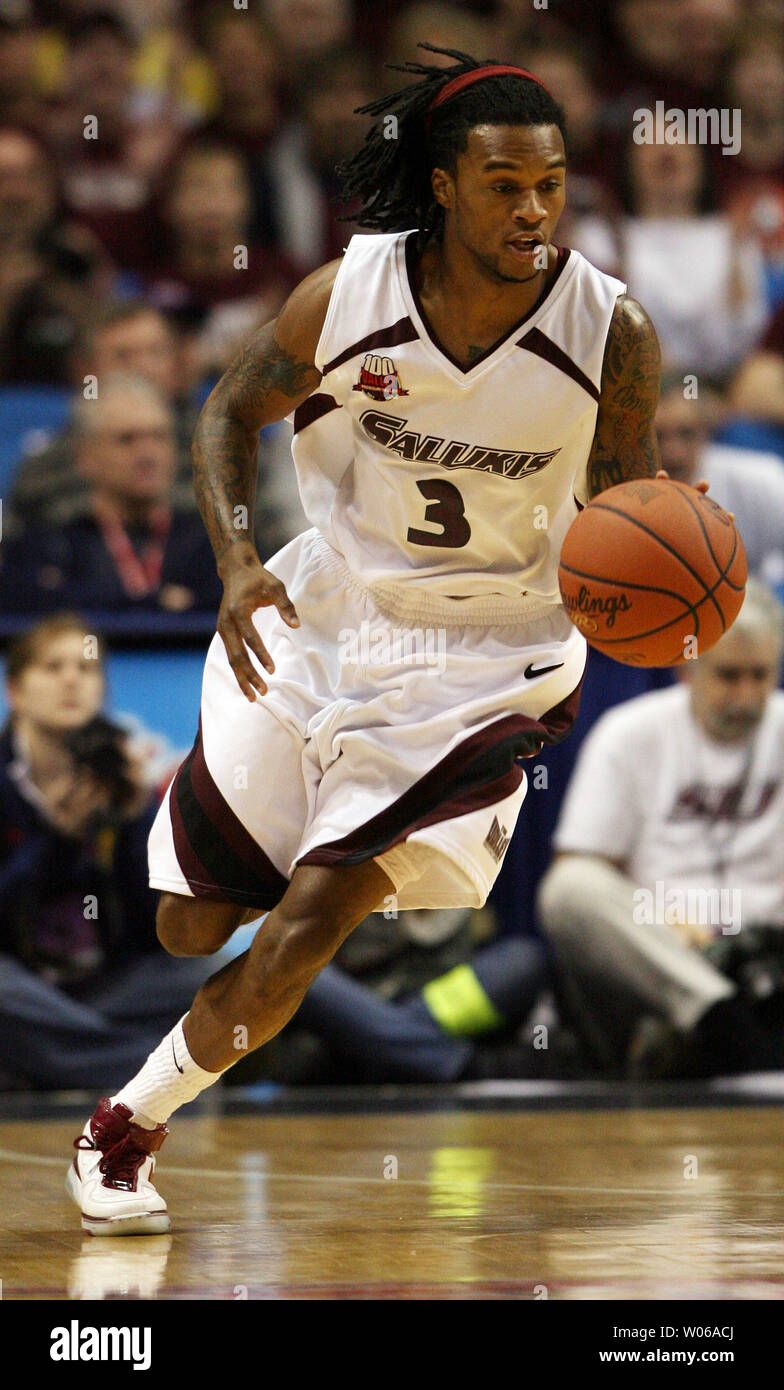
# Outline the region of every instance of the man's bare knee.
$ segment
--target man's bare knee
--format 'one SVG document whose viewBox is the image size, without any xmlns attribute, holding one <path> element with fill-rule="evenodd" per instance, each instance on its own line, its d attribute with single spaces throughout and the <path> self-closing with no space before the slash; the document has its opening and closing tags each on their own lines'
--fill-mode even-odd
<svg viewBox="0 0 784 1390">
<path fill-rule="evenodd" d="M 258 979 L 265 992 L 278 985 L 284 990 L 298 983 L 308 982 L 331 960 L 341 943 L 357 923 L 345 909 L 338 913 L 327 906 L 309 908 L 301 904 L 296 910 L 286 910 L 281 903 L 269 926 L 260 932 L 251 949 L 251 960 L 258 968 Z"/>
<path fill-rule="evenodd" d="M 203 956 L 213 954 L 225 943 L 248 914 L 242 906 L 228 903 L 217 903 L 176 894 L 161 893 L 156 916 L 156 928 L 158 939 L 166 951 L 173 956 Z"/>
<path fill-rule="evenodd" d="M 273 990 L 283 992 L 298 986 L 304 987 L 332 958 L 344 939 L 382 900 L 392 886 L 389 879 L 375 863 L 368 863 L 351 869 L 312 867 L 296 871 L 288 889 L 251 947 L 251 962 L 256 968 L 257 983 L 266 995 Z"/>
</svg>

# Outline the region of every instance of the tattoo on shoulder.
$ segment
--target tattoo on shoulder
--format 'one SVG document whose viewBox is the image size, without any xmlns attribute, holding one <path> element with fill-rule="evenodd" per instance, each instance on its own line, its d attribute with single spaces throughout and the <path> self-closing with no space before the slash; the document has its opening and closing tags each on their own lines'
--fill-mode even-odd
<svg viewBox="0 0 784 1390">
<path fill-rule="evenodd" d="M 224 378 L 225 387 L 232 402 L 246 409 L 261 408 L 268 396 L 273 393 L 295 400 L 314 389 L 320 379 L 320 374 L 313 364 L 299 361 L 282 348 L 271 331 L 261 330 L 232 363 Z"/>
<path fill-rule="evenodd" d="M 193 443 L 193 475 L 195 494 L 216 556 L 219 560 L 229 545 L 248 538 L 249 520 L 253 515 L 257 469 L 258 429 L 266 422 L 283 418 L 293 407 L 312 393 L 321 377 L 313 363 L 302 362 L 280 347 L 271 324 L 259 330 L 230 366 L 199 416 Z M 247 519 L 238 527 L 237 516 Z"/>
<path fill-rule="evenodd" d="M 661 365 L 660 350 L 655 330 L 647 314 L 635 300 L 625 295 L 617 299 L 605 346 L 597 424 L 587 467 L 588 495 L 592 497 L 615 484 L 635 478 L 653 476 L 660 465 L 653 421 L 659 397 Z"/>
</svg>

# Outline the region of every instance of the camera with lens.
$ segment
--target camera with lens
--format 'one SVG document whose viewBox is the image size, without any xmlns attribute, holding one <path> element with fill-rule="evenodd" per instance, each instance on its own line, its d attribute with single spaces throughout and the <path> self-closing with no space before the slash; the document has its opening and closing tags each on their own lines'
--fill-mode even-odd
<svg viewBox="0 0 784 1390">
<path fill-rule="evenodd" d="M 67 742 L 68 749 L 77 767 L 89 771 L 99 785 L 109 793 L 112 815 L 121 818 L 126 815 L 138 798 L 139 788 L 132 775 L 127 749 L 127 734 L 122 728 L 103 715 L 97 715 L 70 735 Z"/>
</svg>

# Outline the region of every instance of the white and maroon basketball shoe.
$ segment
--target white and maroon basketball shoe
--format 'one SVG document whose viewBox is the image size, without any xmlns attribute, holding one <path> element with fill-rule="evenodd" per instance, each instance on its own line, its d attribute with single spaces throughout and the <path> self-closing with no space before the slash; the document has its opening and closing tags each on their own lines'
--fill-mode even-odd
<svg viewBox="0 0 784 1390">
<path fill-rule="evenodd" d="M 103 1098 L 74 1144 L 76 1153 L 66 1179 L 66 1191 L 80 1208 L 83 1230 L 95 1236 L 144 1234 L 157 1235 L 168 1232 L 171 1224 L 165 1201 L 151 1183 L 156 1161 L 154 1156 L 169 1132 L 165 1124 L 150 1130 L 132 1123 L 132 1111 L 121 1102 L 112 1107 L 109 1098 Z"/>
</svg>

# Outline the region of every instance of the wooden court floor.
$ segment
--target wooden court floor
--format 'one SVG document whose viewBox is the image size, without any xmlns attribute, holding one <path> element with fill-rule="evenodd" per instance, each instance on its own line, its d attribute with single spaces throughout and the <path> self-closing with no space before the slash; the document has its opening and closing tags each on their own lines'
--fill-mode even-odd
<svg viewBox="0 0 784 1390">
<path fill-rule="evenodd" d="M 598 1299 L 784 1298 L 784 1154 L 781 1107 L 718 1109 L 537 1111 L 205 1116 L 177 1118 L 161 1155 L 159 1182 L 175 1224 L 171 1236 L 95 1239 L 81 1234 L 76 1210 L 62 1193 L 64 1172 L 78 1124 L 60 1119 L 0 1122 L 0 1275 L 4 1299 L 170 1298 Z"/>
</svg>

